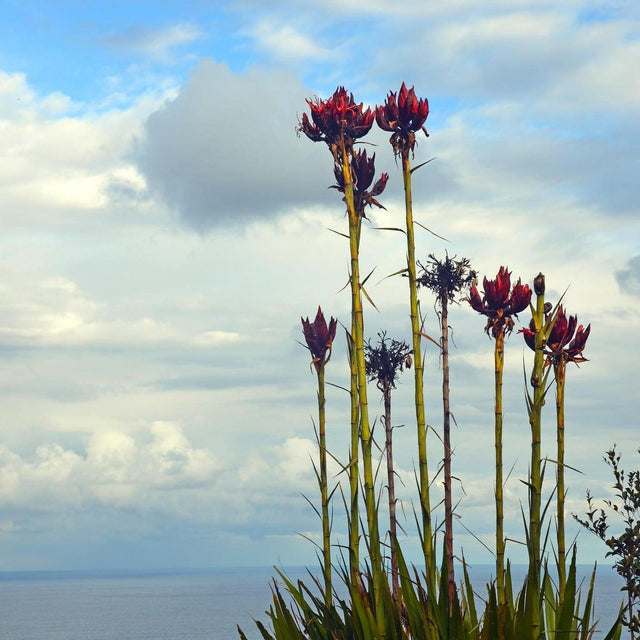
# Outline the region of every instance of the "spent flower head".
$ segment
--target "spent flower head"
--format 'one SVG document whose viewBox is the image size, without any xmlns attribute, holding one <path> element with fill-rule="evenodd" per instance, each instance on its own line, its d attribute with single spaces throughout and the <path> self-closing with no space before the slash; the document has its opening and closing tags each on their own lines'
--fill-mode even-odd
<svg viewBox="0 0 640 640">
<path fill-rule="evenodd" d="M 388 339 L 385 331 L 381 331 L 378 335 L 378 344 L 374 347 L 369 339 L 364 346 L 367 378 L 371 381 L 375 380 L 378 387 L 382 392 L 395 388 L 395 382 L 400 372 L 404 369 L 412 366 L 411 350 L 406 342 Z"/>
<path fill-rule="evenodd" d="M 528 307 L 531 300 L 532 292 L 527 283 L 522 285 L 520 277 L 515 285 L 511 288 L 511 273 L 507 267 L 501 266 L 495 280 L 488 280 L 486 275 L 483 280 L 483 295 L 481 296 L 475 284 L 471 288 L 467 300 L 474 310 L 488 317 L 485 329 L 488 335 L 490 329 L 495 339 L 502 333 L 510 333 L 514 326 L 513 317 Z"/>
<path fill-rule="evenodd" d="M 470 268 L 470 261 L 466 258 L 456 259 L 455 254 L 451 259 L 446 252 L 444 259 L 438 260 L 433 254 L 429 254 L 426 265 L 418 264 L 422 274 L 417 278 L 418 284 L 433 291 L 439 301 L 445 298 L 450 302 L 454 302 L 457 293 L 472 286 L 476 279 L 476 272 Z"/>
<path fill-rule="evenodd" d="M 329 360 L 331 356 L 332 344 L 336 334 L 337 324 L 337 320 L 331 317 L 328 326 L 320 307 L 319 307 L 314 321 L 310 323 L 309 318 L 305 319 L 301 317 L 304 336 L 307 346 L 312 356 L 312 363 L 318 372 Z"/>
<path fill-rule="evenodd" d="M 364 210 L 367 205 L 385 209 L 385 207 L 375 198 L 384 191 L 389 177 L 388 173 L 382 173 L 370 191 L 368 190 L 373 181 L 375 173 L 375 152 L 369 159 L 365 150 L 360 150 L 351 156 L 350 167 L 353 184 L 353 191 L 355 210 L 359 217 L 365 217 Z M 336 164 L 333 169 L 337 184 L 330 187 L 344 193 L 345 189 L 344 173 L 341 165 Z"/>
<path fill-rule="evenodd" d="M 582 354 L 590 333 L 590 324 L 586 328 L 577 324 L 577 316 L 573 315 L 567 318 L 563 306 L 559 305 L 556 312 L 550 334 L 543 348 L 546 357 L 544 366 L 555 365 L 562 363 L 573 362 L 577 364 L 588 361 Z M 535 325 L 532 320 L 529 327 L 519 330 L 530 349 L 535 350 Z M 550 321 L 549 314 L 546 314 L 546 322 Z"/>
<path fill-rule="evenodd" d="M 364 109 L 362 103 L 356 103 L 352 93 L 348 93 L 344 87 L 339 86 L 330 98 L 323 100 L 316 98 L 306 100 L 311 112 L 311 120 L 305 112 L 298 126 L 298 131 L 303 133 L 314 142 L 325 142 L 332 153 L 336 162 L 340 161 L 340 152 L 343 147 L 350 154 L 353 150 L 353 145 L 356 139 L 360 138 L 369 133 L 376 115 L 370 108 Z"/>
<path fill-rule="evenodd" d="M 415 133 L 421 129 L 428 136 L 427 132 L 424 126 L 429 113 L 428 99 L 418 99 L 413 88 L 407 89 L 404 81 L 398 94 L 390 91 L 384 104 L 376 107 L 376 122 L 381 129 L 392 132 L 390 140 L 396 154 L 404 152 L 413 151 L 416 143 Z"/>
</svg>

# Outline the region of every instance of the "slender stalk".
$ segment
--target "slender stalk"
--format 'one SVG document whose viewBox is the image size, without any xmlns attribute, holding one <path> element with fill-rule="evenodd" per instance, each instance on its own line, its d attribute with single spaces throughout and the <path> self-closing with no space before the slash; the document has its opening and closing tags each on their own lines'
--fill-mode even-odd
<svg viewBox="0 0 640 640">
<path fill-rule="evenodd" d="M 418 444 L 420 501 L 422 520 L 422 541 L 427 583 L 433 588 L 435 584 L 435 564 L 433 554 L 433 548 L 430 498 L 429 489 L 429 476 L 427 454 L 427 438 L 423 383 L 423 373 L 424 369 L 421 350 L 421 331 L 417 290 L 414 228 L 412 208 L 411 173 L 409 154 L 409 149 L 405 148 L 401 151 L 405 201 L 407 248 L 407 272 L 410 295 L 410 312 L 412 331 L 413 353 L 414 360 L 415 402 Z"/>
<path fill-rule="evenodd" d="M 325 593 L 325 604 L 330 608 L 332 604 L 332 580 L 329 502 L 327 471 L 326 427 L 325 406 L 325 368 L 323 363 L 317 368 L 318 390 L 319 437 L 320 463 L 321 512 L 323 536 L 323 569 Z"/>
<path fill-rule="evenodd" d="M 444 484 L 445 506 L 445 545 L 448 581 L 448 596 L 451 611 L 455 600 L 456 588 L 454 566 L 453 535 L 452 477 L 451 470 L 451 460 L 452 456 L 450 426 L 450 380 L 448 338 L 448 293 L 446 290 L 440 299 L 441 307 L 441 337 L 443 372 L 442 392 L 443 396 L 443 432 L 444 454 Z"/>
<path fill-rule="evenodd" d="M 546 337 L 546 331 L 544 307 L 544 276 L 539 274 L 534 284 L 536 295 L 536 304 L 533 316 L 535 328 L 535 343 L 534 366 L 531 378 L 531 384 L 533 388 L 533 399 L 529 414 L 529 419 L 531 430 L 531 453 L 529 487 L 529 566 L 527 596 L 527 608 L 530 612 L 531 638 L 537 640 L 540 634 L 540 609 L 539 605 L 541 585 L 540 581 L 541 567 L 540 549 L 541 535 L 541 497 L 542 489 L 541 466 L 541 414 L 545 401 L 544 355 L 543 350 Z"/>
<path fill-rule="evenodd" d="M 503 479 L 503 446 L 502 442 L 503 420 L 502 395 L 504 360 L 504 347 L 505 333 L 503 328 L 496 337 L 494 353 L 495 369 L 495 413 L 494 436 L 495 458 L 495 493 L 496 515 L 496 581 L 499 607 L 503 608 L 506 604 L 505 583 L 505 566 L 504 562 L 505 552 L 504 530 Z"/>
<path fill-rule="evenodd" d="M 393 461 L 392 436 L 391 407 L 391 390 L 390 386 L 386 386 L 383 392 L 385 415 L 384 413 L 385 429 L 385 446 L 387 465 L 387 478 L 388 494 L 391 558 L 392 580 L 392 586 L 394 599 L 398 602 L 400 597 L 399 584 L 399 571 L 396 546 L 397 536 L 396 502 L 395 493 L 395 477 Z"/>
<path fill-rule="evenodd" d="M 362 452 L 364 483 L 364 495 L 369 537 L 370 556 L 374 593 L 374 603 L 379 623 L 383 623 L 382 610 L 382 591 L 381 587 L 383 578 L 380 543 L 375 495 L 372 455 L 372 438 L 368 413 L 367 387 L 364 348 L 364 328 L 359 263 L 359 252 L 360 220 L 355 208 L 351 172 L 347 151 L 343 143 L 342 148 L 342 165 L 344 180 L 344 191 L 349 223 L 350 259 L 351 271 L 352 317 L 354 332 L 354 346 L 357 375 L 358 399 L 360 423 L 360 437 Z"/>
<path fill-rule="evenodd" d="M 554 366 L 554 370 L 556 385 L 556 411 L 557 433 L 557 471 L 556 475 L 557 485 L 557 539 L 558 561 L 558 581 L 559 603 L 564 603 L 566 583 L 566 552 L 565 529 L 565 493 L 564 460 L 565 431 L 564 414 L 565 376 L 566 364 L 561 355 Z"/>
<path fill-rule="evenodd" d="M 360 582 L 359 551 L 359 506 L 358 502 L 359 482 L 359 446 L 360 442 L 359 429 L 358 375 L 355 348 L 353 337 L 355 333 L 355 319 L 352 318 L 351 334 L 348 338 L 350 342 L 350 387 L 351 409 L 351 436 L 349 470 L 350 500 L 348 519 L 349 519 L 349 556 L 351 583 L 353 587 Z"/>
</svg>

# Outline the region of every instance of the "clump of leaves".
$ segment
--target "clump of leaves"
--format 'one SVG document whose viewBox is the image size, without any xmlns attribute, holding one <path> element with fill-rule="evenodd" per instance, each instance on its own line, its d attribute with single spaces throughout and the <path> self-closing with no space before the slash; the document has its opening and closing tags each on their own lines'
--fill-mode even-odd
<svg viewBox="0 0 640 640">
<path fill-rule="evenodd" d="M 603 458 L 612 471 L 615 479 L 614 489 L 618 500 L 602 500 L 611 513 L 606 513 L 604 509 L 596 506 L 592 494 L 587 490 L 588 509 L 585 520 L 574 514 L 574 518 L 583 526 L 603 540 L 609 549 L 606 556 L 615 558 L 614 567 L 626 583 L 622 590 L 627 592 L 627 610 L 622 621 L 623 625 L 629 628 L 631 640 L 640 637 L 640 612 L 636 611 L 640 603 L 640 470 L 625 472 L 620 465 L 621 458 L 614 445 Z M 622 519 L 623 529 L 618 535 L 610 535 L 607 516 L 614 512 Z"/>
</svg>

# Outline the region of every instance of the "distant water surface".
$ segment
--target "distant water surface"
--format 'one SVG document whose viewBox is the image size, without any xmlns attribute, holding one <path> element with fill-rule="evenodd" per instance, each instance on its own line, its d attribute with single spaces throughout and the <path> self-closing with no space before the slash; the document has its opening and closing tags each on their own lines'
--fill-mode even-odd
<svg viewBox="0 0 640 640">
<path fill-rule="evenodd" d="M 203 571 L 119 572 L 0 572 L 0 640 L 226 640 L 238 637 L 235 625 L 240 624 L 250 640 L 261 638 L 252 619 L 256 618 L 266 622 L 265 612 L 270 603 L 270 581 L 275 572 L 272 568 L 207 570 Z M 620 578 L 608 567 L 599 567 L 596 582 L 596 614 L 602 621 L 601 632 L 615 617 L 622 598 Z M 491 574 L 491 567 L 475 566 L 470 571 L 472 582 L 480 588 Z M 306 569 L 294 568 L 285 571 L 294 580 L 307 577 Z M 514 572 L 514 587 L 519 584 L 525 568 L 515 567 Z M 590 568 L 582 567 L 582 575 L 587 576 Z M 604 632 L 595 636 L 604 638 Z"/>
</svg>

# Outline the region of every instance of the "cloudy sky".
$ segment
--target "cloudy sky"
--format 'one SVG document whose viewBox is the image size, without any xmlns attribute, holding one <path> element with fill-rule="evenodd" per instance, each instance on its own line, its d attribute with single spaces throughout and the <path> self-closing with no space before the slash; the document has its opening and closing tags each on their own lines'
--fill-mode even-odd
<svg viewBox="0 0 640 640">
<path fill-rule="evenodd" d="M 608 496 L 611 482 L 601 454 L 616 441 L 627 465 L 638 465 L 637 362 L 640 345 L 640 192 L 637 184 L 640 137 L 640 11 L 632 0 L 452 0 L 448 2 L 345 0 L 102 2 L 13 0 L 3 3 L 0 40 L 0 569 L 260 565 L 314 563 L 314 549 L 299 533 L 315 537 L 320 525 L 301 494 L 316 498 L 310 460 L 314 446 L 315 380 L 300 341 L 300 315 L 313 315 L 318 306 L 348 324 L 347 243 L 330 229 L 345 231 L 344 207 L 335 191 L 327 148 L 295 135 L 307 96 L 325 97 L 343 84 L 367 105 L 376 105 L 405 81 L 430 101 L 429 138 L 420 138 L 415 161 L 435 160 L 414 175 L 415 218 L 448 241 L 419 231 L 418 254 L 467 256 L 480 273 L 492 276 L 503 263 L 529 283 L 542 270 L 552 302 L 566 289 L 566 308 L 592 327 L 584 366 L 569 370 L 567 389 L 567 463 L 583 472 L 569 472 L 569 511 L 583 512 L 585 489 Z M 492 562 L 488 553 L 464 528 L 491 545 L 493 535 L 492 342 L 483 334 L 483 320 L 463 305 L 451 311 L 456 348 L 452 360 L 456 490 L 460 503 L 456 545 L 473 562 Z M 404 237 L 374 227 L 402 225 L 401 178 L 385 134 L 372 131 L 377 170 L 391 173 L 382 211 L 373 213 L 362 234 L 363 272 L 376 268 L 368 289 L 379 310 L 368 308 L 365 323 L 369 337 L 386 328 L 394 338 L 409 340 L 406 281 L 383 277 L 403 267 Z M 519 511 L 529 455 L 522 372 L 532 360 L 516 333 L 508 339 L 505 380 L 505 458 L 514 468 L 507 487 L 509 537 L 522 540 Z M 396 451 L 409 536 L 414 483 L 415 445 L 410 378 L 406 375 L 395 396 Z M 346 393 L 334 387 L 328 393 L 329 440 L 336 457 L 345 460 L 348 435 Z M 426 345 L 428 421 L 438 430 L 439 356 Z M 343 336 L 339 336 L 327 376 L 335 385 L 347 385 Z M 603 558 L 605 549 L 583 532 L 579 539 L 582 563 Z M 554 458 L 552 398 L 546 412 L 544 453 Z M 427 333 L 438 332 L 432 298 L 422 295 Z M 428 444 L 434 471 L 442 454 L 436 434 Z M 335 533 L 344 531 L 341 502 L 335 501 Z M 382 409 L 372 389 L 372 408 Z"/>
</svg>

